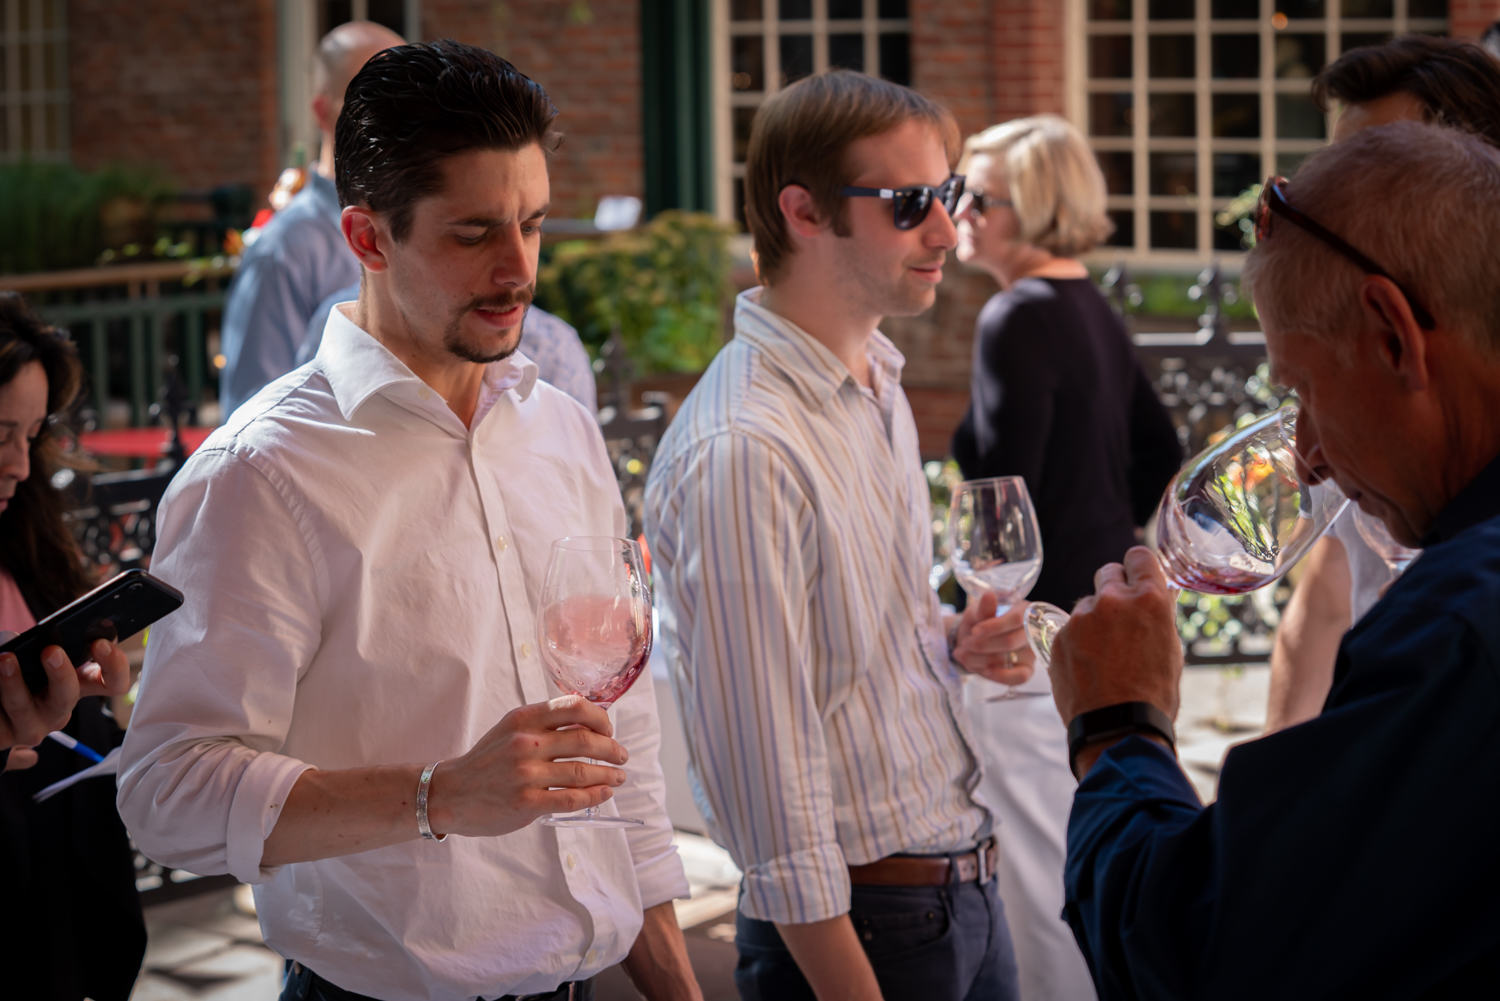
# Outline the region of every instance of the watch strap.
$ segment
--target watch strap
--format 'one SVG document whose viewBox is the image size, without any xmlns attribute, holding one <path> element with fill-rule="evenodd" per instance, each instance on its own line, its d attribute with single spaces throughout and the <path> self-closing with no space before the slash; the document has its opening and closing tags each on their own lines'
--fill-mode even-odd
<svg viewBox="0 0 1500 1001">
<path fill-rule="evenodd" d="M 1070 768 L 1078 778 L 1077 758 L 1080 752 L 1090 744 L 1136 734 L 1154 734 L 1165 740 L 1175 756 L 1175 731 L 1171 720 L 1162 710 L 1147 702 L 1127 702 L 1091 710 L 1074 717 L 1067 729 Z"/>
</svg>

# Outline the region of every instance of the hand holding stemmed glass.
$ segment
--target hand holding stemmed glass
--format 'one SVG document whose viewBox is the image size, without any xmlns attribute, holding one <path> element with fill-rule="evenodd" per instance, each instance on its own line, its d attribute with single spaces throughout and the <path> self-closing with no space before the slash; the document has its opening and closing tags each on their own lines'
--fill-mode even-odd
<svg viewBox="0 0 1500 1001">
<path fill-rule="evenodd" d="M 949 559 L 955 577 L 972 602 L 982 602 L 987 595 L 996 596 L 995 618 L 1001 617 L 1025 598 L 1042 570 L 1042 542 L 1035 512 L 1023 478 L 1013 476 L 967 481 L 954 488 L 948 521 Z M 1010 684 L 1003 693 L 985 701 L 997 701 L 1047 695 L 1047 691 L 1023 691 Z M 1018 660 L 1012 653 L 1011 666 L 1017 666 Z"/>
<path fill-rule="evenodd" d="M 580 695 L 606 710 L 629 689 L 647 665 L 652 645 L 652 607 L 640 544 L 630 540 L 604 537 L 569 537 L 554 542 L 542 595 L 538 629 L 541 658 L 553 680 L 566 693 Z M 541 819 L 544 825 L 566 827 L 630 827 L 642 824 L 642 820 L 601 815 L 591 806 L 581 814 L 550 815 Z"/>
<path fill-rule="evenodd" d="M 1243 594 L 1279 579 L 1310 550 L 1349 502 L 1331 480 L 1315 491 L 1305 479 L 1296 448 L 1296 407 L 1284 407 L 1241 428 L 1189 461 L 1167 488 L 1157 514 L 1157 559 L 1171 585 L 1210 594 Z M 1052 643 L 1069 618 L 1068 612 L 1046 603 L 1033 603 L 1026 612 L 1027 635 L 1040 663 L 1050 662 Z"/>
</svg>

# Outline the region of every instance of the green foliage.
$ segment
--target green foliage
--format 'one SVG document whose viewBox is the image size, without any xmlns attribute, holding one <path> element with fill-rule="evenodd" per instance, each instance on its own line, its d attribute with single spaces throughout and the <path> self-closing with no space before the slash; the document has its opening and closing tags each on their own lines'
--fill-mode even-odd
<svg viewBox="0 0 1500 1001">
<path fill-rule="evenodd" d="M 644 227 L 594 240 L 569 241 L 556 245 L 538 277 L 537 304 L 573 324 L 595 357 L 615 325 L 619 327 L 630 358 L 642 372 L 695 372 L 704 369 L 722 345 L 723 309 L 730 293 L 728 275 L 732 264 L 727 241 L 734 229 L 709 215 L 672 210 L 661 213 Z"/>
<path fill-rule="evenodd" d="M 139 232 L 150 232 L 153 213 L 169 199 L 172 190 L 160 174 L 150 169 L 115 166 L 88 173 L 69 166 L 22 162 L 0 166 L 0 273 L 8 274 L 92 266 L 108 246 L 130 240 Z"/>
</svg>

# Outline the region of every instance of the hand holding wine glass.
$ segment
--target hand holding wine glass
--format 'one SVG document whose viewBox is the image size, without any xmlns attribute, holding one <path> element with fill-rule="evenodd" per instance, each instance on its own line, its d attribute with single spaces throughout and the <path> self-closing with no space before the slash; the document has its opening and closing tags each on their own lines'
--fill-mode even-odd
<svg viewBox="0 0 1500 1001">
<path fill-rule="evenodd" d="M 652 645 L 651 599 L 640 546 L 634 541 L 604 537 L 569 537 L 554 542 L 541 601 L 539 636 L 542 661 L 556 684 L 565 692 L 578 695 L 606 710 L 633 685 L 647 663 Z M 552 815 L 542 819 L 544 825 L 570 827 L 628 827 L 643 824 L 641 820 L 600 815 L 592 805 L 581 815 Z"/>
<path fill-rule="evenodd" d="M 961 482 L 953 491 L 949 517 L 950 560 L 955 577 L 971 601 L 960 622 L 951 655 L 968 670 L 1007 684 L 1007 690 L 990 701 L 1046 695 L 1041 691 L 1019 691 L 1015 686 L 1029 679 L 1033 660 L 1018 634 L 1022 602 L 1041 572 L 1042 546 L 1038 522 L 1024 480 L 1015 476 Z"/>
</svg>

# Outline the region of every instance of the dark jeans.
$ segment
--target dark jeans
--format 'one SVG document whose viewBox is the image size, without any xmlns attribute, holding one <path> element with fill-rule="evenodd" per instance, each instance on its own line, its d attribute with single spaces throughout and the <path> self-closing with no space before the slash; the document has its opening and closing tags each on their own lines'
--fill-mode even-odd
<svg viewBox="0 0 1500 1001">
<path fill-rule="evenodd" d="M 305 966 L 289 961 L 283 990 L 279 1001 L 379 1001 L 368 996 L 344 990 L 318 976 Z M 570 999 L 568 983 L 551 993 L 523 996 L 536 1001 L 594 1001 L 593 980 L 576 983 Z M 499 1001 L 515 1001 L 515 996 L 504 996 Z"/>
<path fill-rule="evenodd" d="M 1016 960 L 1003 907 L 993 878 L 982 887 L 974 882 L 935 887 L 852 887 L 851 919 L 872 965 L 884 997 L 896 1001 L 1016 1001 L 1020 998 Z M 734 978 L 742 1001 L 815 1001 L 815 996 L 773 923 L 751 919 L 736 913 L 736 944 L 740 956 Z"/>
</svg>

